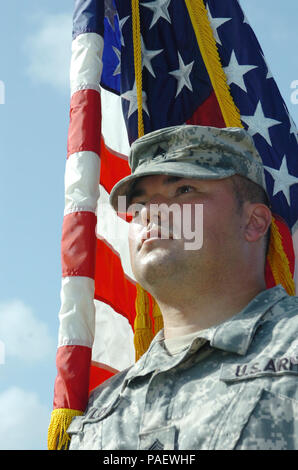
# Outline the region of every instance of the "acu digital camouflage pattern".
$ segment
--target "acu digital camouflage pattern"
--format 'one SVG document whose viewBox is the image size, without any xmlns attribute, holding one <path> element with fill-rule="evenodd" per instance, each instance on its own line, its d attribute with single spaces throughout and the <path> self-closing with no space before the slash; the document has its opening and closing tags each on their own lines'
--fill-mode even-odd
<svg viewBox="0 0 298 470">
<path fill-rule="evenodd" d="M 220 128 L 190 125 L 181 125 L 158 130 L 141 137 L 132 144 L 129 162 L 132 174 L 121 180 L 115 185 L 111 192 L 110 201 L 113 207 L 117 210 L 118 196 L 128 196 L 132 183 L 142 176 L 157 174 L 162 174 L 201 179 L 222 179 L 237 174 L 244 176 L 266 189 L 262 161 L 254 145 L 252 138 L 245 129 L 237 128 Z"/>
<path fill-rule="evenodd" d="M 155 337 L 149 349 L 133 367 L 116 375 L 97 388 L 92 394 L 85 415 L 74 419 L 68 430 L 72 437 L 70 449 L 140 450 L 208 450 L 222 449 L 253 450 L 283 450 L 298 449 L 298 305 L 298 297 L 289 297 L 280 285 L 260 293 L 239 313 L 223 323 L 200 332 L 191 345 L 177 355 L 171 356 L 164 346 L 163 330 Z"/>
</svg>

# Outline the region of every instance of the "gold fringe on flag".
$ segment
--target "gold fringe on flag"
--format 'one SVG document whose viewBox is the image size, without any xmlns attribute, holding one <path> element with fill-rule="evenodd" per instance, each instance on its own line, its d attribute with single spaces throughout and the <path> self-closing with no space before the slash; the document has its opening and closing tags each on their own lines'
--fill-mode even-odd
<svg viewBox="0 0 298 470">
<path fill-rule="evenodd" d="M 59 408 L 53 410 L 51 414 L 51 419 L 50 424 L 48 430 L 48 450 L 67 450 L 70 442 L 70 438 L 67 433 L 67 429 L 71 423 L 72 419 L 76 416 L 82 415 L 84 413 L 82 411 L 70 409 Z"/>
<path fill-rule="evenodd" d="M 267 257 L 276 285 L 281 284 L 289 295 L 295 296 L 295 284 L 290 269 L 289 261 L 283 247 L 280 233 L 274 217 L 272 217 L 271 231 L 270 238 L 269 248 Z"/>
<path fill-rule="evenodd" d="M 153 338 L 152 324 L 149 312 L 150 307 L 148 293 L 143 289 L 141 285 L 137 284 L 137 292 L 136 299 L 135 303 L 136 315 L 134 323 L 134 337 L 135 355 L 136 361 L 146 352 Z"/>
<path fill-rule="evenodd" d="M 163 318 L 159 307 L 155 299 L 151 296 L 153 305 L 152 313 L 154 320 L 154 333 L 155 335 L 162 329 L 164 325 L 163 322 Z"/>
</svg>

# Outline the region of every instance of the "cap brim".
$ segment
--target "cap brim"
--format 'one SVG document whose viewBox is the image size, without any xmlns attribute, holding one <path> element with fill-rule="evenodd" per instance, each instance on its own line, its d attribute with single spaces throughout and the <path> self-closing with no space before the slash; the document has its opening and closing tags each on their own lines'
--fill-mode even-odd
<svg viewBox="0 0 298 470">
<path fill-rule="evenodd" d="M 168 175 L 181 177 L 189 179 L 200 179 L 205 180 L 224 179 L 237 173 L 231 169 L 220 169 L 220 173 L 217 167 L 208 166 L 207 167 L 191 163 L 181 162 L 172 162 L 168 161 L 160 164 L 154 164 L 150 169 L 150 165 L 147 166 L 145 170 L 128 176 L 119 181 L 112 189 L 109 200 L 116 212 L 118 209 L 118 196 L 128 196 L 132 186 L 136 181 L 145 176 L 160 175 Z"/>
</svg>

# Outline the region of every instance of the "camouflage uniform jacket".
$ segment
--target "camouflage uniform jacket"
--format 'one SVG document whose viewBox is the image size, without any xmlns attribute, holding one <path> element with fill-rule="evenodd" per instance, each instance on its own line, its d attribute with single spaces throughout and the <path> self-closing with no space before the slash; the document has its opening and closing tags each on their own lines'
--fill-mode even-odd
<svg viewBox="0 0 298 470">
<path fill-rule="evenodd" d="M 141 450 L 162 449 L 166 450 L 245 449 L 253 450 L 264 449 L 298 449 L 298 297 L 290 297 L 280 285 L 260 293 L 239 313 L 221 324 L 201 331 L 191 345 L 177 355 L 171 356 L 165 347 L 162 329 L 155 337 L 148 350 L 134 366 L 117 374 L 101 385 L 91 394 L 85 414 L 73 420 L 68 430 L 71 437 L 70 449 Z"/>
</svg>

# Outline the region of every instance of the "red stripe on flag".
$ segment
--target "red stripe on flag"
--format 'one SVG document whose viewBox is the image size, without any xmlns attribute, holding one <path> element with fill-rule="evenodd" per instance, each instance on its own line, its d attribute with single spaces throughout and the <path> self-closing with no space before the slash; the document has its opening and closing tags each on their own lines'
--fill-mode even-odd
<svg viewBox="0 0 298 470">
<path fill-rule="evenodd" d="M 91 348 L 74 345 L 67 345 L 58 348 L 56 358 L 57 374 L 55 382 L 53 409 L 62 408 L 66 408 L 84 411 L 87 405 L 88 397 L 88 389 L 91 358 Z"/>
<path fill-rule="evenodd" d="M 106 190 L 106 191 L 110 193 L 112 188 L 118 181 L 131 173 L 127 157 L 114 152 L 105 145 L 103 138 L 101 140 L 101 148 L 100 152 L 101 162 L 100 178 L 100 182 Z"/>
<path fill-rule="evenodd" d="M 62 232 L 61 259 L 62 257 L 62 276 L 86 276 L 94 279 L 95 265 L 96 241 L 96 225 L 97 219 L 95 213 L 85 211 L 83 212 L 74 212 L 64 216 Z"/>
<path fill-rule="evenodd" d="M 214 90 L 210 95 L 199 108 L 195 111 L 193 115 L 190 119 L 185 122 L 188 124 L 216 127 L 222 128 L 226 127 L 220 108 L 219 104 L 216 97 Z"/>
<path fill-rule="evenodd" d="M 107 245 L 105 241 L 98 239 L 96 246 L 95 288 L 95 299 L 102 301 L 108 304 L 117 312 L 126 317 L 133 329 L 135 314 L 136 285 L 126 277 L 122 267 L 120 257 Z"/>
<path fill-rule="evenodd" d="M 68 133 L 67 153 L 67 157 L 74 153 L 82 151 L 92 151 L 99 155 L 100 151 L 101 119 L 101 107 L 100 92 L 93 90 L 88 89 L 75 92 L 71 98 L 70 109 L 70 121 Z"/>
<path fill-rule="evenodd" d="M 89 393 L 98 386 L 106 380 L 115 375 L 118 371 L 114 369 L 103 364 L 92 361 L 91 364 L 90 372 L 89 387 Z"/>
</svg>

